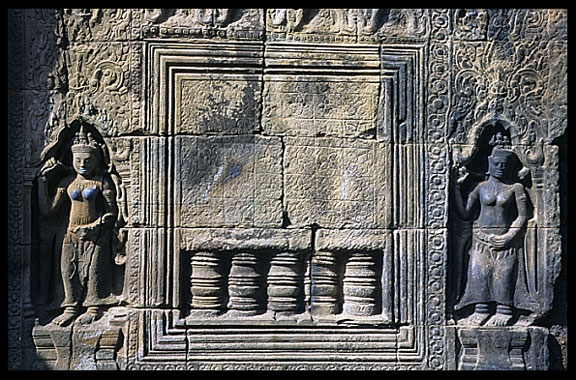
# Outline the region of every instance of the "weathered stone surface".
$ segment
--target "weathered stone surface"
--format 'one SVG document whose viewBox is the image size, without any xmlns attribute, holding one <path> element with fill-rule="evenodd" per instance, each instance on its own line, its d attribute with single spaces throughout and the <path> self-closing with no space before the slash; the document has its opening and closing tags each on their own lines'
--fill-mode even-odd
<svg viewBox="0 0 576 380">
<path fill-rule="evenodd" d="M 112 370 L 125 369 L 125 336 L 122 331 L 123 320 L 125 315 L 122 308 L 110 310 L 110 314 L 87 327 L 76 324 L 63 327 L 52 324 L 46 325 L 37 324 L 33 329 L 32 333 L 34 341 L 37 347 L 38 356 L 34 364 L 35 369 L 70 370 Z"/>
<path fill-rule="evenodd" d="M 195 134 L 214 134 L 218 133 L 231 134 L 253 133 L 259 129 L 259 115 L 261 83 L 258 77 L 248 78 L 222 75 L 218 78 L 205 79 L 201 75 L 197 78 L 190 77 L 178 78 L 177 83 L 179 91 L 176 97 L 175 108 L 182 111 L 176 114 L 175 127 L 177 132 Z"/>
<path fill-rule="evenodd" d="M 254 228 L 191 228 L 189 229 L 179 229 L 181 241 L 180 245 L 183 250 L 194 251 L 208 250 L 261 249 L 270 249 L 296 251 L 311 250 L 312 235 L 310 229 L 276 229 Z"/>
<path fill-rule="evenodd" d="M 545 328 L 537 327 L 512 327 L 490 328 L 456 328 L 452 327 L 448 329 L 449 343 L 455 351 L 455 368 L 450 369 L 491 371 L 502 370 L 548 370 L 548 332 Z"/>
<path fill-rule="evenodd" d="M 8 18 L 8 368 L 93 370 L 346 369 L 546 370 L 566 367 L 566 316 L 567 52 L 567 10 L 561 9 L 11 9 Z"/>
<path fill-rule="evenodd" d="M 364 228 L 387 227 L 390 197 L 388 183 L 385 179 L 390 169 L 388 146 L 375 141 L 327 138 L 299 138 L 285 137 L 285 202 L 289 220 L 295 226 L 316 224 L 322 227 L 337 228 L 351 227 Z"/>
<path fill-rule="evenodd" d="M 316 244 L 315 249 L 320 251 L 327 250 L 376 250 L 385 248 L 390 243 L 386 243 L 392 234 L 389 230 L 349 229 L 340 229 L 336 230 L 320 229 L 316 235 Z"/>
<path fill-rule="evenodd" d="M 379 84 L 369 77 L 364 80 L 355 78 L 348 78 L 344 81 L 339 77 L 337 82 L 324 77 L 310 77 L 298 78 L 289 77 L 265 82 L 266 107 L 263 112 L 263 124 L 265 132 L 273 135 L 318 136 L 333 136 L 346 137 L 373 136 L 377 125 L 377 105 Z"/>
<path fill-rule="evenodd" d="M 192 227 L 244 226 L 249 227 L 262 226 L 279 227 L 282 223 L 282 168 L 281 164 L 282 146 L 280 139 L 273 137 L 250 136 L 226 137 L 183 137 L 176 138 L 176 175 L 173 179 L 176 190 L 176 201 L 179 206 L 175 213 L 177 226 Z"/>
</svg>

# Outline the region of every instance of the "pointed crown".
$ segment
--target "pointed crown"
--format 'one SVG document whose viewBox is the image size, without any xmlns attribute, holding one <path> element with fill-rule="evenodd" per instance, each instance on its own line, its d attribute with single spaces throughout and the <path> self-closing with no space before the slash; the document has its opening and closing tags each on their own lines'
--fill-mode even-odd
<svg viewBox="0 0 576 380">
<path fill-rule="evenodd" d="M 489 142 L 490 145 L 493 146 L 492 152 L 490 157 L 494 157 L 498 156 L 503 157 L 509 157 L 514 155 L 511 144 L 510 143 L 510 139 L 506 136 L 501 133 L 502 132 L 497 132 L 491 139 Z"/>
<path fill-rule="evenodd" d="M 100 147 L 97 141 L 95 140 L 90 132 L 86 133 L 82 124 L 79 131 L 76 134 L 72 144 L 71 149 L 73 153 L 91 153 L 100 154 Z"/>
</svg>

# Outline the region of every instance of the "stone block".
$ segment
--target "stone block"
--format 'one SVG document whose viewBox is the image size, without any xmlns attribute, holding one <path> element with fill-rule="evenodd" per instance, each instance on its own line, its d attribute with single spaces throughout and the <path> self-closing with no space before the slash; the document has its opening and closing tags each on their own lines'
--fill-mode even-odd
<svg viewBox="0 0 576 380">
<path fill-rule="evenodd" d="M 119 366 L 117 361 L 119 349 L 124 345 L 124 336 L 122 332 L 122 326 L 125 321 L 113 321 L 115 312 L 111 310 L 111 313 L 88 325 L 81 325 L 76 323 L 63 327 L 50 323 L 45 325 L 37 324 L 33 329 L 33 336 L 36 347 L 37 357 L 35 364 L 36 369 L 71 370 L 118 370 Z"/>
<path fill-rule="evenodd" d="M 510 327 L 488 328 L 447 327 L 451 355 L 454 355 L 456 370 L 480 370 L 484 371 L 507 370 L 548 370 L 548 329 L 540 327 Z"/>
<path fill-rule="evenodd" d="M 388 190 L 389 182 L 384 179 L 389 171 L 388 146 L 375 141 L 327 138 L 308 138 L 286 137 L 284 141 L 286 149 L 284 158 L 285 172 L 285 202 L 289 220 L 295 226 L 300 226 L 316 224 L 323 227 L 336 228 L 385 228 L 389 223 L 388 214 L 390 198 Z"/>
<path fill-rule="evenodd" d="M 350 229 L 340 229 L 336 230 L 320 229 L 316 235 L 316 244 L 315 249 L 319 251 L 328 250 L 344 250 L 351 251 L 358 250 L 362 251 L 381 250 L 389 248 L 390 244 L 391 231 L 387 230 Z"/>
<path fill-rule="evenodd" d="M 257 228 L 183 228 L 179 230 L 181 249 L 187 251 L 218 250 L 277 250 L 300 251 L 310 250 L 312 241 L 310 229 L 279 229 Z"/>
<path fill-rule="evenodd" d="M 353 77 L 345 79 L 340 77 L 335 80 L 328 77 L 301 76 L 297 77 L 272 77 L 264 82 L 264 95 L 266 100 L 263 112 L 263 128 L 266 133 L 276 135 L 303 136 L 374 137 L 377 124 L 377 116 L 379 84 L 377 79 L 367 77 L 360 79 Z"/>
<path fill-rule="evenodd" d="M 176 165 L 176 175 L 179 180 L 176 184 L 176 225 L 184 227 L 196 227 L 243 226 L 247 227 L 266 226 L 282 226 L 282 144 L 278 138 L 258 136 L 194 137 L 181 136 L 176 139 L 177 160 Z"/>
<path fill-rule="evenodd" d="M 175 132 L 185 134 L 237 134 L 252 133 L 260 129 L 259 120 L 261 97 L 261 80 L 256 76 L 213 75 L 181 75 L 175 80 L 176 92 L 175 106 L 177 111 L 175 115 Z"/>
</svg>

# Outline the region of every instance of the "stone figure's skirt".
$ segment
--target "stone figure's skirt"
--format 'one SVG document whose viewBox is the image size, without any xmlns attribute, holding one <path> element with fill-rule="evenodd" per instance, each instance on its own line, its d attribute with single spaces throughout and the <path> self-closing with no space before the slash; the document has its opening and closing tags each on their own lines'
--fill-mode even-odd
<svg viewBox="0 0 576 380">
<path fill-rule="evenodd" d="M 64 287 L 65 298 L 61 305 L 63 307 L 82 305 L 86 307 L 112 305 L 117 303 L 117 299 L 111 294 L 110 287 L 110 259 L 109 244 L 103 238 L 99 238 L 96 242 L 80 239 L 71 232 L 67 232 L 63 242 L 61 262 L 61 270 Z"/>
<path fill-rule="evenodd" d="M 460 309 L 471 304 L 482 303 L 495 302 L 499 304 L 513 306 L 514 302 L 514 293 L 516 284 L 518 255 L 518 248 L 514 246 L 503 250 L 496 250 L 487 243 L 483 242 L 475 235 L 473 235 L 468 268 L 466 286 L 463 296 L 455 307 L 455 309 Z"/>
</svg>

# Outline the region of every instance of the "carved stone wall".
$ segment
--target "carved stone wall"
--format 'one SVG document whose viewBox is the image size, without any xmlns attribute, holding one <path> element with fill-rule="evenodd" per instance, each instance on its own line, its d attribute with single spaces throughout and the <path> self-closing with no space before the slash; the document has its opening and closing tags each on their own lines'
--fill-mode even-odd
<svg viewBox="0 0 576 380">
<path fill-rule="evenodd" d="M 318 369 L 451 370 L 558 369 L 566 367 L 566 244 L 567 10 L 557 9 L 16 9 L 9 11 L 8 186 L 8 368 L 13 369 Z M 79 160 L 87 155 L 98 164 L 91 172 Z M 469 289 L 476 286 L 482 297 L 472 297 Z"/>
</svg>

